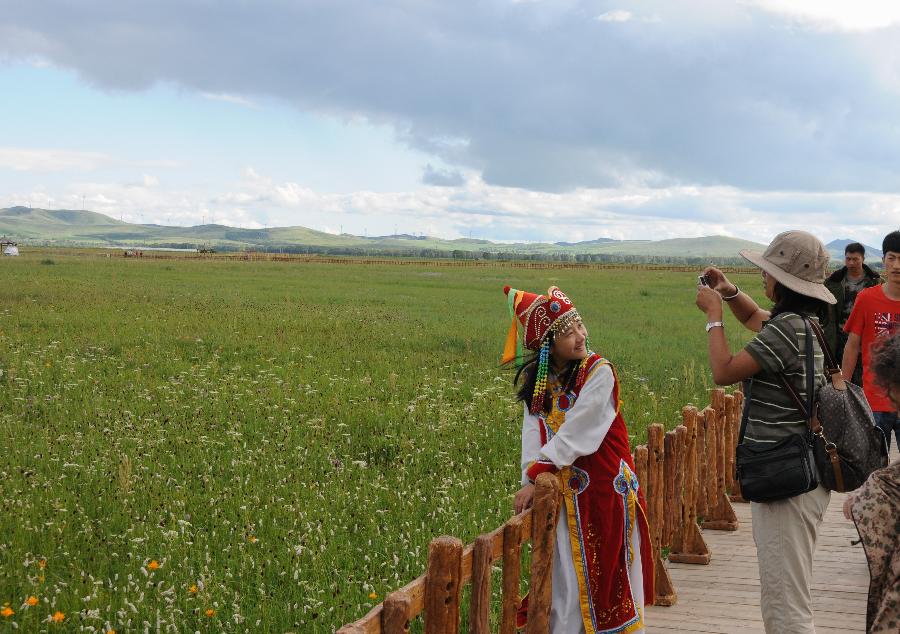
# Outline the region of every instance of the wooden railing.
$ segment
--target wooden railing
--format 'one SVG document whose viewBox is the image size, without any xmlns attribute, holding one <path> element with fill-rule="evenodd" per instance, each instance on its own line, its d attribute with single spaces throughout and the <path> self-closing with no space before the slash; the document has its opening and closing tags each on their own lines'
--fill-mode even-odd
<svg viewBox="0 0 900 634">
<path fill-rule="evenodd" d="M 542 474 L 537 478 L 533 507 L 514 517 L 492 532 L 479 536 L 474 543 L 464 548 L 461 541 L 454 537 L 438 537 L 430 543 L 426 574 L 387 596 L 383 604 L 376 606 L 363 618 L 340 629 L 338 634 L 394 634 L 408 632 L 411 619 L 424 613 L 425 634 L 456 634 L 459 630 L 461 590 L 464 584 L 471 582 L 472 586 L 469 614 L 469 631 L 481 634 L 490 633 L 489 620 L 492 563 L 501 558 L 503 562 L 502 583 L 501 634 L 515 634 L 516 614 L 520 604 L 519 585 L 521 574 L 521 545 L 532 541 L 531 587 L 528 614 L 528 633 L 546 633 L 549 629 L 551 579 L 554 539 L 561 499 L 559 479 L 551 474 Z"/>
<path fill-rule="evenodd" d="M 408 632 L 410 621 L 423 614 L 425 634 L 458 634 L 460 627 L 460 608 L 463 585 L 472 583 L 468 632 L 480 634 L 489 633 L 491 571 L 493 563 L 502 559 L 502 590 L 499 633 L 514 634 L 518 605 L 522 544 L 532 541 L 527 634 L 549 632 L 550 588 L 555 531 L 561 500 L 559 478 L 543 473 L 537 480 L 533 508 L 514 517 L 492 532 L 481 535 L 466 547 L 455 537 L 439 537 L 431 542 L 426 573 L 393 593 L 359 620 L 338 629 L 339 634 L 398 634 Z M 668 433 L 660 423 L 649 426 L 647 443 L 634 449 L 635 469 L 646 500 L 656 571 L 656 605 L 673 606 L 678 598 L 664 562 L 664 551 L 670 563 L 708 564 L 712 556 L 700 530 L 738 530 L 738 524 L 731 502 L 742 501 L 734 475 L 734 458 L 744 394 L 738 391 L 728 395 L 721 389 L 713 389 L 710 404 L 701 411 L 691 405 L 682 409 L 682 423 Z"/>
</svg>

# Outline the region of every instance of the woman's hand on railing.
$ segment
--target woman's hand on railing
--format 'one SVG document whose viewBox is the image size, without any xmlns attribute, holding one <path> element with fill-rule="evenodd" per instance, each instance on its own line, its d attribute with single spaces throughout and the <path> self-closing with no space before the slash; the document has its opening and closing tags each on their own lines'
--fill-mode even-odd
<svg viewBox="0 0 900 634">
<path fill-rule="evenodd" d="M 514 500 L 514 510 L 516 514 L 518 514 L 531 507 L 533 503 L 535 484 L 527 484 L 520 489 L 515 495 Z"/>
</svg>

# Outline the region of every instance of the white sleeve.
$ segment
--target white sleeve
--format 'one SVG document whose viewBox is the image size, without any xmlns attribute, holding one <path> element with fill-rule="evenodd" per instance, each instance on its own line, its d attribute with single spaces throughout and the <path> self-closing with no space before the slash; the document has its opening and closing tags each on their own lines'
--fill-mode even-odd
<svg viewBox="0 0 900 634">
<path fill-rule="evenodd" d="M 525 472 L 530 464 L 538 459 L 541 447 L 540 423 L 538 416 L 530 413 L 526 402 L 523 406 L 524 410 L 522 430 L 522 438 L 521 469 L 522 473 L 521 484 L 524 486 L 530 482 Z"/>
<path fill-rule="evenodd" d="M 566 414 L 565 422 L 557 433 L 539 450 L 542 457 L 553 462 L 559 468 L 570 465 L 579 457 L 593 453 L 598 449 L 609 430 L 616 416 L 616 404 L 613 397 L 614 375 L 609 365 L 604 364 L 593 371 L 585 383 L 574 405 Z"/>
</svg>

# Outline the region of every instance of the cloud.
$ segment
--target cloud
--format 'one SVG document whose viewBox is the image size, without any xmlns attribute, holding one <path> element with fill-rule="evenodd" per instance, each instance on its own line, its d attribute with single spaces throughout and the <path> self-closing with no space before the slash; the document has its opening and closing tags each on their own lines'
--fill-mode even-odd
<svg viewBox="0 0 900 634">
<path fill-rule="evenodd" d="M 633 17 L 631 12 L 624 10 L 611 10 L 597 16 L 595 20 L 603 22 L 625 22 L 630 21 Z"/>
<path fill-rule="evenodd" d="M 450 187 L 455 187 L 463 184 L 465 180 L 461 172 L 457 170 L 450 170 L 435 168 L 430 163 L 426 165 L 422 178 L 422 182 L 427 185 Z"/>
<path fill-rule="evenodd" d="M 853 2 L 842 0 L 751 0 L 756 4 L 769 11 L 795 18 L 819 28 L 830 29 L 856 30 L 861 31 L 885 28 L 900 23 L 900 7 L 895 3 L 882 0 L 857 0 Z"/>
<path fill-rule="evenodd" d="M 220 101 L 254 109 L 258 107 L 254 102 L 241 96 L 224 93 L 216 93 L 202 92 L 201 96 L 206 99 L 216 101 Z"/>
<path fill-rule="evenodd" d="M 395 233 L 425 233 L 447 238 L 471 237 L 502 241 L 577 241 L 608 237 L 618 239 L 658 239 L 724 234 L 766 243 L 776 234 L 787 229 L 807 228 L 824 240 L 850 237 L 875 245 L 895 227 L 900 209 L 900 194 L 776 192 L 748 192 L 727 186 L 707 187 L 686 186 L 660 187 L 581 188 L 568 192 L 543 192 L 491 185 L 474 176 L 457 187 L 429 186 L 415 191 L 330 193 L 317 191 L 294 181 L 277 181 L 250 166 L 220 190 L 163 188 L 148 181 L 142 185 L 84 181 L 71 184 L 60 193 L 41 188 L 0 196 L 0 207 L 27 204 L 48 208 L 81 208 L 83 195 L 86 208 L 131 222 L 188 225 L 210 222 L 252 228 L 279 226 L 304 226 L 320 230 L 342 226 L 345 232 L 372 235 Z"/>
<path fill-rule="evenodd" d="M 172 82 L 202 94 L 246 102 L 271 96 L 310 112 L 392 126 L 401 140 L 455 170 L 478 173 L 491 185 L 560 192 L 581 188 L 702 186 L 764 191 L 900 191 L 900 129 L 895 124 L 900 105 L 898 25 L 867 31 L 809 29 L 768 2 L 723 3 L 718 0 L 647 0 L 628 12 L 604 0 L 568 0 L 554 3 L 499 0 L 445 3 L 371 2 L 361 0 L 339 3 L 265 1 L 214 5 L 165 0 L 149 5 L 96 1 L 86 5 L 50 0 L 7 5 L 0 33 L 0 56 L 45 59 L 107 89 L 141 90 L 158 82 Z M 609 28 L 628 13 L 632 16 L 621 28 Z"/>
<path fill-rule="evenodd" d="M 89 171 L 94 170 L 110 162 L 110 157 L 102 153 L 77 151 L 58 149 L 38 149 L 7 147 L 0 147 L 0 167 L 17 171 L 38 172 L 47 172 L 73 170 L 78 171 Z"/>
<path fill-rule="evenodd" d="M 0 169 L 9 169 L 21 172 L 88 172 L 111 167 L 141 167 L 174 169 L 183 166 L 181 161 L 168 159 L 126 160 L 99 152 L 44 148 L 0 147 Z"/>
</svg>

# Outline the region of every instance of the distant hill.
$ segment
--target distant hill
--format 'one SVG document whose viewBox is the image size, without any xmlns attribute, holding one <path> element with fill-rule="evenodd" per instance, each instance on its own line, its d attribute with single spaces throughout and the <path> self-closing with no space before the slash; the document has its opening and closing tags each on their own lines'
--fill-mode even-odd
<svg viewBox="0 0 900 634">
<path fill-rule="evenodd" d="M 831 255 L 832 259 L 844 260 L 844 250 L 847 245 L 854 242 L 859 242 L 858 240 L 850 239 L 836 239 L 825 245 Z M 883 255 L 881 250 L 863 243 L 865 250 L 866 260 L 880 260 Z"/>
<path fill-rule="evenodd" d="M 579 242 L 559 242 L 553 243 L 559 246 L 570 246 L 581 245 L 583 246 L 591 244 L 602 244 L 616 242 L 620 241 L 610 238 L 605 238 L 601 237 L 596 239 L 587 241 Z"/>
<path fill-rule="evenodd" d="M 127 223 L 91 211 L 34 209 L 25 207 L 0 208 L 0 233 L 22 243 L 59 246 L 196 248 L 203 246 L 225 251 L 249 250 L 360 255 L 403 255 L 420 257 L 505 258 L 572 260 L 593 262 L 718 260 L 722 263 L 743 263 L 737 253 L 743 249 L 762 251 L 766 246 L 757 243 L 723 236 L 661 240 L 620 240 L 601 238 L 581 242 L 537 243 L 506 243 L 467 238 L 449 240 L 428 236 L 401 234 L 372 237 L 364 237 L 347 234 L 336 235 L 298 226 L 249 229 L 210 224 L 187 227 Z"/>
</svg>

